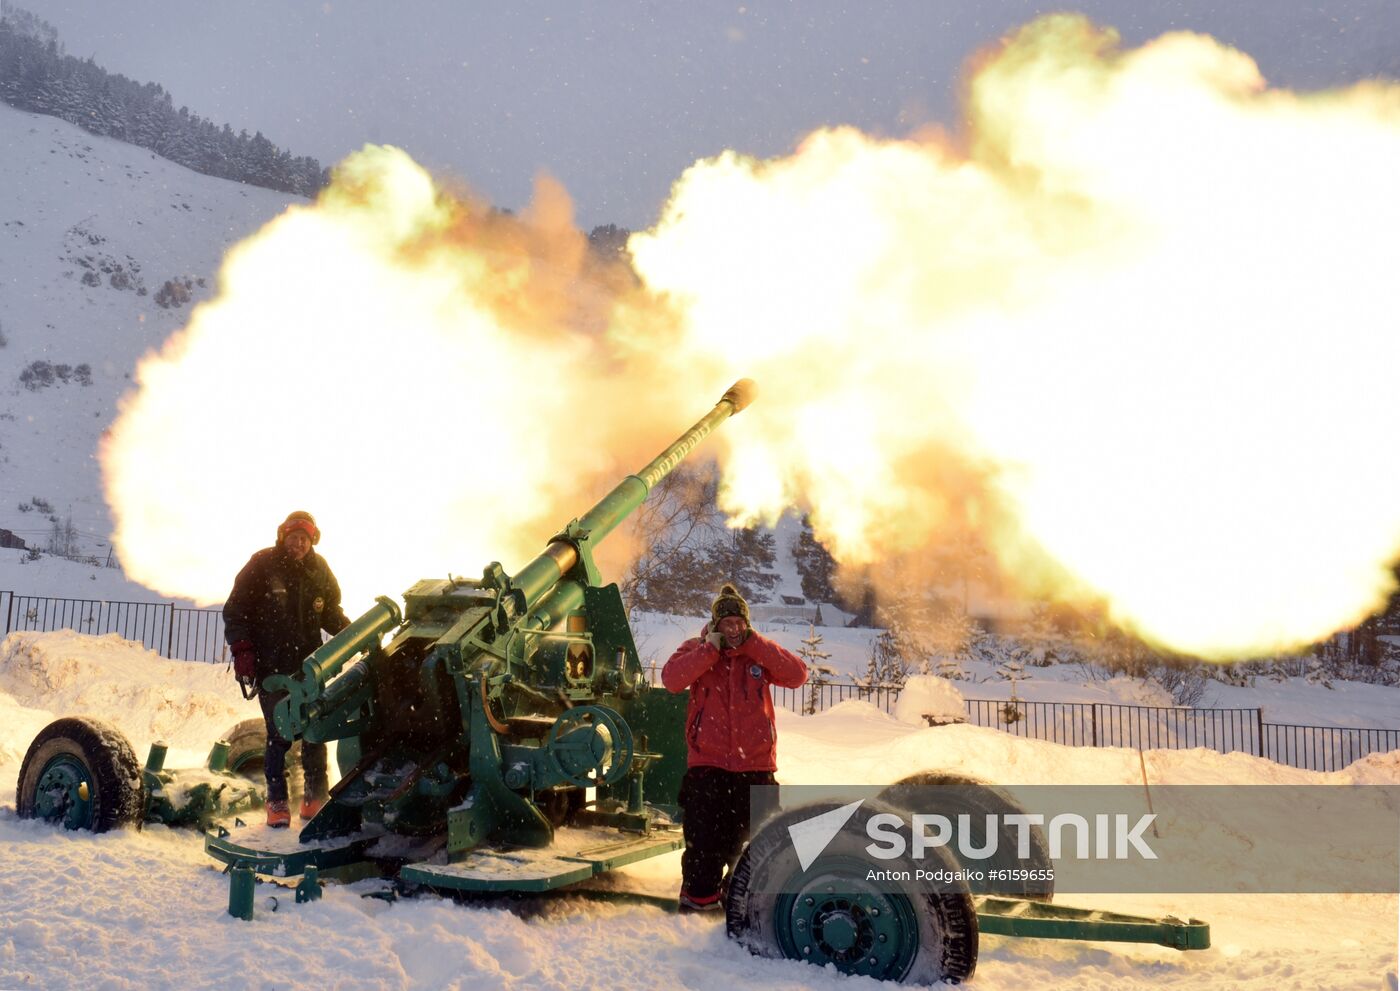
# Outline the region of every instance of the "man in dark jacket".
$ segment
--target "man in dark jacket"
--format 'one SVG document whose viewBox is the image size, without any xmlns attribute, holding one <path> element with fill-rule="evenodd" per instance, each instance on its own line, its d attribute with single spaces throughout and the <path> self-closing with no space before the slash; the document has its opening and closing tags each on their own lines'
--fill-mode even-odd
<svg viewBox="0 0 1400 991">
<path fill-rule="evenodd" d="M 268 740 L 264 763 L 268 790 L 267 823 L 275 828 L 291 825 L 284 760 L 292 742 L 280 737 L 273 718 L 274 707 L 284 694 L 263 692 L 262 683 L 269 675 L 298 673 L 303 659 L 322 645 L 322 630 L 334 635 L 350 624 L 341 607 L 339 585 L 327 563 L 312 550 L 321 535 L 311 514 L 299 511 L 291 513 L 277 529 L 277 545 L 256 552 L 238 575 L 224 607 L 225 636 L 234 659 L 235 672 L 247 698 L 255 688 L 265 721 Z M 328 791 L 325 745 L 302 741 L 304 785 L 301 819 L 311 819 L 324 804 Z"/>
<path fill-rule="evenodd" d="M 750 787 L 776 784 L 776 729 L 770 687 L 799 688 L 808 677 L 804 661 L 752 629 L 747 604 L 734 586 L 726 584 L 713 602 L 711 618 L 698 637 L 681 644 L 661 671 L 664 686 L 673 693 L 690 689 L 686 727 L 688 767 L 680 792 L 686 848 L 682 860 L 681 911 L 699 911 L 722 908 L 721 883 L 725 868 L 736 860 L 747 838 L 751 811 Z"/>
</svg>

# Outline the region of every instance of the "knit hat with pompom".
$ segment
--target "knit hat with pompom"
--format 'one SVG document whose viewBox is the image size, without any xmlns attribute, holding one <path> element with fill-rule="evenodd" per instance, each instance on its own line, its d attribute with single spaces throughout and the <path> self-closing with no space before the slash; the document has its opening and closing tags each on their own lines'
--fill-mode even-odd
<svg viewBox="0 0 1400 991">
<path fill-rule="evenodd" d="M 712 605 L 712 628 L 717 628 L 720 620 L 728 616 L 741 616 L 747 625 L 751 625 L 748 604 L 733 584 L 724 584 Z"/>
</svg>

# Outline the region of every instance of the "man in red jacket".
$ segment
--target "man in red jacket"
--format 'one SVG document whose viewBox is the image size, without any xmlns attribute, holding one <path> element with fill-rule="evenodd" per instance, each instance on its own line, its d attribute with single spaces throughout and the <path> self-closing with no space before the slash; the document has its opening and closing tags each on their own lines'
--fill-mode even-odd
<svg viewBox="0 0 1400 991">
<path fill-rule="evenodd" d="M 681 911 L 699 911 L 722 908 L 721 883 L 725 868 L 736 860 L 747 838 L 750 816 L 750 787 L 776 784 L 776 733 L 770 685 L 799 688 L 808 676 L 803 660 L 751 629 L 748 605 L 733 585 L 725 584 L 713 604 L 711 618 L 699 636 L 680 645 L 661 671 L 663 684 L 671 692 L 690 690 L 686 727 L 688 766 L 679 794 L 686 847 L 682 862 Z"/>
</svg>

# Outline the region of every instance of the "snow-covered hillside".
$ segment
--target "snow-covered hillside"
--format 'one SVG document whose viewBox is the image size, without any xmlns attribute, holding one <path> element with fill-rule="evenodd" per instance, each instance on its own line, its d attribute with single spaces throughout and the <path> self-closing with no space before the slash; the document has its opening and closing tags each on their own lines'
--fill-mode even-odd
<svg viewBox="0 0 1400 991">
<path fill-rule="evenodd" d="M 105 557 L 110 524 L 95 457 L 99 438 L 115 417 L 117 399 L 130 387 L 138 357 L 161 343 L 188 318 L 192 304 L 211 294 L 224 250 L 282 211 L 294 197 L 196 174 L 135 146 L 91 135 L 57 118 L 22 113 L 0 103 L 0 335 L 0 526 L 42 547 L 51 527 L 36 496 L 63 519 L 71 512 L 83 553 Z M 255 384 L 230 382 L 229 389 L 253 388 Z"/>
<path fill-rule="evenodd" d="M 66 559 L 45 554 L 32 561 L 26 552 L 11 548 L 0 548 L 0 589 L 26 595 L 138 602 L 157 601 L 158 597 L 143 586 L 127 578 L 119 568 Z"/>
<path fill-rule="evenodd" d="M 609 987 L 734 991 L 739 988 L 872 990 L 877 984 L 792 962 L 755 959 L 725 937 L 718 919 L 675 916 L 653 907 L 599 903 L 566 895 L 525 901 L 514 907 L 458 905 L 429 896 L 390 903 L 363 897 L 376 883 L 328 887 L 321 902 L 295 906 L 289 890 L 259 885 L 256 920 L 242 923 L 227 916 L 228 881 L 203 854 L 198 835 L 157 827 L 98 835 L 68 833 L 14 817 L 15 781 L 27 742 L 53 715 L 81 713 L 113 721 L 130 737 L 139 757 L 157 737 L 171 742 L 170 767 L 199 761 L 209 741 L 236 720 L 254 713 L 220 668 L 162 660 L 118 639 L 57 633 L 12 635 L 0 645 L 0 905 L 0 988 L 145 989 L 318 986 L 346 989 L 543 988 Z M 1395 972 L 1397 899 L 1394 895 L 1065 895 L 1061 901 L 1136 913 L 1194 916 L 1211 922 L 1213 949 L 1188 953 L 1152 946 L 983 937 L 974 988 L 995 991 L 1038 989 L 1230 988 L 1251 991 L 1384 988 Z M 1400 755 L 1372 756 L 1334 775 L 1298 771 L 1245 755 L 1184 751 L 1150 751 L 1141 766 L 1136 751 L 1062 747 L 968 726 L 927 729 L 902 723 L 863 703 L 850 702 L 815 718 L 779 714 L 781 778 L 787 783 L 890 782 L 922 768 L 949 768 L 1012 784 L 1074 782 L 1137 785 L 1144 765 L 1154 784 L 1400 784 Z M 1248 839 L 1224 822 L 1199 834 L 1153 841 L 1187 843 L 1198 861 L 1228 874 L 1232 850 Z M 627 868 L 613 880 L 629 891 L 674 895 L 680 860 L 674 855 Z"/>
</svg>

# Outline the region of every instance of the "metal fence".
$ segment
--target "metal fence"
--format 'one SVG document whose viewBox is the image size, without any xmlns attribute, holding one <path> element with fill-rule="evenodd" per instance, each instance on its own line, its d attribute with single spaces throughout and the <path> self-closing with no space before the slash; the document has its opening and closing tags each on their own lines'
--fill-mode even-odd
<svg viewBox="0 0 1400 991">
<path fill-rule="evenodd" d="M 891 686 L 877 686 L 869 687 L 848 683 L 826 683 L 816 686 L 816 690 L 806 686 L 797 689 L 773 688 L 775 705 L 800 714 L 808 714 L 824 711 L 838 704 L 852 699 L 871 703 L 886 713 L 893 713 L 900 693 L 899 689 Z"/>
<path fill-rule="evenodd" d="M 0 590 L 0 635 L 15 631 L 44 632 L 65 629 L 96 635 L 115 633 L 170 658 L 209 662 L 222 661 L 225 653 L 221 610 L 183 607 L 164 602 L 138 602 L 35 596 Z"/>
<path fill-rule="evenodd" d="M 1400 729 L 1377 729 L 1268 723 L 1258 708 L 1199 709 L 1112 704 L 965 699 L 969 722 L 1024 737 L 1075 746 L 1175 749 L 1206 748 L 1220 753 L 1245 752 L 1297 768 L 1324 771 L 1338 770 L 1366 755 L 1400 750 Z M 225 658 L 222 614 L 219 608 L 198 609 L 162 602 L 134 602 L 24 595 L 0 589 L 0 635 L 15 631 L 48 631 L 66 629 L 97 635 L 115 633 L 170 658 L 217 663 Z M 851 699 L 868 702 L 891 714 L 901 693 L 899 687 L 828 682 L 796 689 L 774 689 L 774 704 L 800 714 L 824 711 Z M 648 666 L 649 680 L 659 682 L 659 665 Z"/>
<path fill-rule="evenodd" d="M 866 686 L 849 683 L 824 682 L 818 685 L 791 689 L 774 686 L 772 692 L 775 707 L 801 714 L 810 714 L 827 710 L 840 703 L 852 699 L 868 702 L 887 713 L 893 713 L 901 690 L 893 685 Z M 652 663 L 646 666 L 646 673 L 651 684 L 660 686 L 660 665 Z"/>
<path fill-rule="evenodd" d="M 1260 754 L 1263 735 L 1262 711 L 1256 708 L 1198 709 L 1103 703 L 1068 703 L 970 699 L 966 701 L 969 721 L 977 725 L 998 728 L 1016 735 L 1070 745 L 1121 747 L 1141 749 L 1177 749 L 1204 748 L 1223 753 L 1239 751 Z"/>
<path fill-rule="evenodd" d="M 1295 725 L 1264 722 L 1261 708 L 1176 708 L 1107 703 L 1041 702 L 965 698 L 968 722 L 1025 737 L 1071 746 L 1120 747 L 1138 749 L 1208 749 L 1220 753 L 1244 752 L 1296 768 L 1321 771 L 1338 770 L 1366 755 L 1400 750 L 1400 730 Z M 870 687 L 847 683 L 826 683 L 797 689 L 773 689 L 774 705 L 801 714 L 821 712 L 850 699 L 867 701 L 892 714 L 901 692 L 896 686 Z M 653 665 L 647 670 L 653 683 L 659 682 L 659 666 Z"/>
<path fill-rule="evenodd" d="M 1331 771 L 1343 768 L 1356 760 L 1374 753 L 1386 753 L 1400 749 L 1400 729 L 1351 728 L 1261 723 L 1264 735 L 1261 755 L 1290 766 L 1323 771 Z"/>
<path fill-rule="evenodd" d="M 967 699 L 966 704 L 970 723 L 995 728 L 1020 736 L 1069 745 L 1162 749 L 1206 748 L 1221 753 L 1244 752 L 1303 770 L 1336 771 L 1366 755 L 1400 750 L 1400 729 L 1377 729 L 1268 723 L 1259 708 L 1175 708 L 1103 703 L 1065 703 Z"/>
</svg>

